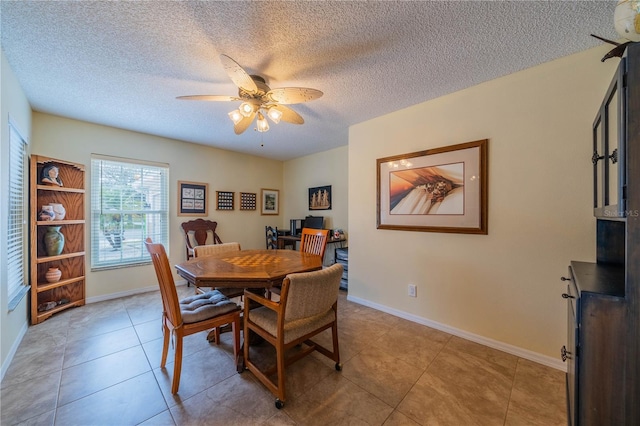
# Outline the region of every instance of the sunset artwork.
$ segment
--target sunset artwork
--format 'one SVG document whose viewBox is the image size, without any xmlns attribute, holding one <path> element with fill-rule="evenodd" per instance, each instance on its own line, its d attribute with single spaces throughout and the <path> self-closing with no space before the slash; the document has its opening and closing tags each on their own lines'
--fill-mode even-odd
<svg viewBox="0 0 640 426">
<path fill-rule="evenodd" d="M 393 171 L 389 175 L 390 215 L 464 215 L 464 162 Z"/>
</svg>

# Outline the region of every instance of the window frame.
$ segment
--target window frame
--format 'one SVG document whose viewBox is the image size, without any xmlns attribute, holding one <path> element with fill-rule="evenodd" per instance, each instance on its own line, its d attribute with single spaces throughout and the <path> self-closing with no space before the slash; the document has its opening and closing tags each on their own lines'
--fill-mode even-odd
<svg viewBox="0 0 640 426">
<path fill-rule="evenodd" d="M 8 311 L 14 310 L 30 289 L 27 279 L 27 267 L 28 253 L 26 249 L 28 245 L 27 241 L 28 237 L 27 223 L 28 217 L 28 171 L 27 140 L 10 116 L 8 122 L 9 134 L 8 187 L 7 216 L 6 220 L 7 230 L 7 288 Z"/>
<path fill-rule="evenodd" d="M 90 235 L 91 247 L 91 271 L 97 271 L 151 264 L 151 258 L 144 246 L 144 240 L 150 236 L 154 241 L 163 244 L 169 251 L 169 165 L 165 163 L 156 163 L 140 160 L 92 154 L 91 159 Z M 117 181 L 114 186 L 107 187 L 109 176 Z M 128 225 L 133 227 L 125 232 Z M 119 167 L 121 174 L 116 174 Z"/>
</svg>

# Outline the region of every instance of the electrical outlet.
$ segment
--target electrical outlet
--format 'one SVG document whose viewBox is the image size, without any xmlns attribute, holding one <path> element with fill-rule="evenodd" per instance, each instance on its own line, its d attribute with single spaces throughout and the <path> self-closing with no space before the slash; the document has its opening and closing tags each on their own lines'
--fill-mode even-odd
<svg viewBox="0 0 640 426">
<path fill-rule="evenodd" d="M 410 284 L 408 286 L 408 296 L 411 297 L 417 297 L 417 290 L 416 285 Z"/>
</svg>

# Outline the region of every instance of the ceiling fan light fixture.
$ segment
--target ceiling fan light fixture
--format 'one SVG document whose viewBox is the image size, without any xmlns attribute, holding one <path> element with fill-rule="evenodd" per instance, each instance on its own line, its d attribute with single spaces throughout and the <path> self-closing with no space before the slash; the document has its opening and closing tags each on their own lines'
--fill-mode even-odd
<svg viewBox="0 0 640 426">
<path fill-rule="evenodd" d="M 269 107 L 267 111 L 267 116 L 276 124 L 280 123 L 279 122 L 282 117 L 283 113 L 279 110 L 274 107 Z"/>
<path fill-rule="evenodd" d="M 243 118 L 243 114 L 241 114 L 240 110 L 234 110 L 230 112 L 229 111 L 228 115 L 233 122 L 234 124 L 238 124 Z"/>
<path fill-rule="evenodd" d="M 239 106 L 239 110 L 241 114 L 245 117 L 249 117 L 254 111 L 254 106 L 248 102 L 244 102 Z"/>
<path fill-rule="evenodd" d="M 269 130 L 269 126 L 267 121 L 260 111 L 259 113 L 258 111 L 258 118 L 256 123 L 258 132 L 265 132 Z"/>
</svg>

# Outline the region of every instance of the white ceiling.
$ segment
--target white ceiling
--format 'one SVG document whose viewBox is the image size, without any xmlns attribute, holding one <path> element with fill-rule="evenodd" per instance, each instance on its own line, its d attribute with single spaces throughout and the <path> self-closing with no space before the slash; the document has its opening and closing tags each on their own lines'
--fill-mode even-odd
<svg viewBox="0 0 640 426">
<path fill-rule="evenodd" d="M 0 24 L 2 47 L 34 110 L 90 122 L 283 160 L 347 145 L 349 126 L 511 73 L 602 44 L 590 36 L 591 32 L 609 39 L 617 38 L 613 25 L 614 1 L 319 1 L 315 2 L 175 1 L 1 1 Z M 302 126 L 282 122 L 263 134 L 250 129 L 238 137 L 227 115 L 239 103 L 180 101 L 175 96 L 197 94 L 237 95 L 237 90 L 223 69 L 218 55 L 225 53 L 251 73 L 264 76 L 271 87 L 312 87 L 324 92 L 322 99 L 291 106 L 307 121 Z"/>
</svg>

